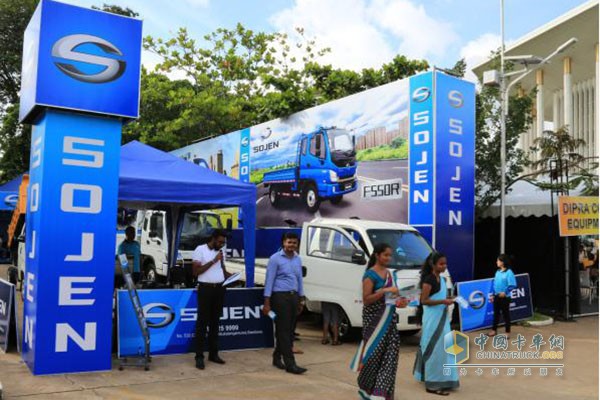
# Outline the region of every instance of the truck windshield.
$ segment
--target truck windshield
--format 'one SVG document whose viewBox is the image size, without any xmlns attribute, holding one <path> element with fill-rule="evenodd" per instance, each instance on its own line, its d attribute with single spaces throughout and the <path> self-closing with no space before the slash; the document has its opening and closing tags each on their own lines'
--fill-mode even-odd
<svg viewBox="0 0 600 400">
<path fill-rule="evenodd" d="M 373 229 L 367 231 L 370 240 L 374 247 L 378 243 L 386 243 L 392 247 L 392 260 L 389 268 L 400 269 L 413 269 L 420 268 L 426 259 L 432 251 L 432 249 L 424 238 L 418 232 L 399 230 Z"/>
<path fill-rule="evenodd" d="M 222 225 L 219 216 L 211 213 L 195 212 L 189 212 L 184 215 L 184 217 L 180 241 L 180 250 L 194 250 L 197 246 L 207 242 L 214 228 L 215 229 L 222 229 Z"/>
<path fill-rule="evenodd" d="M 353 151 L 354 148 L 351 137 L 348 131 L 341 129 L 333 129 L 328 131 L 329 143 L 331 151 L 341 151 L 339 152 Z"/>
</svg>

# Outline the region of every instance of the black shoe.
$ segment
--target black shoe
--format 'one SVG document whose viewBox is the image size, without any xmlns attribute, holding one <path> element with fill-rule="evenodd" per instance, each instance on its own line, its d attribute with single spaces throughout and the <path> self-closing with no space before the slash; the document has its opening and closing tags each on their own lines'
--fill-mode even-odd
<svg viewBox="0 0 600 400">
<path fill-rule="evenodd" d="M 226 362 L 217 355 L 212 355 L 214 356 L 209 356 L 209 361 L 219 364 L 223 365 Z"/>
<path fill-rule="evenodd" d="M 286 372 L 298 375 L 305 373 L 308 370 L 305 368 L 303 368 L 296 365 L 293 365 L 293 366 L 286 368 Z"/>
<path fill-rule="evenodd" d="M 280 357 L 273 357 L 273 360 L 272 365 L 281 370 L 285 370 L 286 368 Z"/>
<path fill-rule="evenodd" d="M 196 368 L 202 370 L 206 369 L 205 368 L 204 360 L 203 358 L 200 358 L 196 359 Z"/>
</svg>

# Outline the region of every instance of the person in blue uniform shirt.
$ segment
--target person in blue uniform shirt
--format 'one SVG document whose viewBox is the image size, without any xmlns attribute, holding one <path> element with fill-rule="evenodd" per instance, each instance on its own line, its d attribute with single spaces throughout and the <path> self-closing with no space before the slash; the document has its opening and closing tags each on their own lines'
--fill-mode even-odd
<svg viewBox="0 0 600 400">
<path fill-rule="evenodd" d="M 302 276 L 302 263 L 297 251 L 299 243 L 299 239 L 297 234 L 290 232 L 283 235 L 283 249 L 272 255 L 269 260 L 267 267 L 264 294 L 264 304 L 263 313 L 268 316 L 271 310 L 275 313 L 276 345 L 273 355 L 273 366 L 293 374 L 303 374 L 307 369 L 297 366 L 293 352 L 294 329 L 297 314 L 302 310 L 304 303 L 304 294 Z"/>
<path fill-rule="evenodd" d="M 131 270 L 134 283 L 138 283 L 141 274 L 140 271 L 140 260 L 141 250 L 140 243 L 135 240 L 136 232 L 134 226 L 128 226 L 125 230 L 125 239 L 120 244 L 117 251 L 119 255 L 124 254 L 129 257 L 133 257 L 133 265 L 129 266 Z"/>
<path fill-rule="evenodd" d="M 501 313 L 505 324 L 505 330 L 507 335 L 510 336 L 511 328 L 511 324 L 509 308 L 511 299 L 510 294 L 512 290 L 516 288 L 516 279 L 511 267 L 511 262 L 509 256 L 502 254 L 498 256 L 496 264 L 498 269 L 496 271 L 493 283 L 493 288 L 494 294 L 492 298 L 494 312 L 493 325 L 492 329 L 488 335 L 494 337 L 497 333 L 497 329 L 501 315 Z"/>
</svg>

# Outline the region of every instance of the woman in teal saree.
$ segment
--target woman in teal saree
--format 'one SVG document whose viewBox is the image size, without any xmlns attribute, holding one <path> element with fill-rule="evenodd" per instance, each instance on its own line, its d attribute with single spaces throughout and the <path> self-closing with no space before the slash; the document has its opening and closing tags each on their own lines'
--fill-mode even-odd
<svg viewBox="0 0 600 400">
<path fill-rule="evenodd" d="M 364 400 L 392 400 L 394 396 L 395 383 L 400 343 L 400 338 L 397 329 L 398 316 L 395 310 L 396 307 L 406 307 L 407 303 L 406 299 L 397 298 L 398 291 L 391 273 L 387 269 L 392 257 L 390 246 L 385 244 L 377 244 L 374 250 L 363 278 L 363 338 L 351 365 L 352 371 L 359 372 L 358 381 L 360 398 Z"/>
<path fill-rule="evenodd" d="M 454 301 L 447 298 L 447 290 L 446 279 L 439 276 L 447 269 L 447 260 L 443 254 L 434 252 L 427 259 L 421 271 L 421 299 L 422 311 L 419 310 L 418 316 L 422 316 L 422 326 L 421 339 L 414 366 L 414 379 L 425 383 L 426 392 L 445 396 L 449 394 L 448 390 L 458 388 L 459 384 L 457 368 L 446 368 L 446 374 L 444 374 L 444 364 L 450 364 L 454 362 L 451 355 L 447 354 L 444 347 L 444 336 L 451 331 L 447 308 Z"/>
</svg>

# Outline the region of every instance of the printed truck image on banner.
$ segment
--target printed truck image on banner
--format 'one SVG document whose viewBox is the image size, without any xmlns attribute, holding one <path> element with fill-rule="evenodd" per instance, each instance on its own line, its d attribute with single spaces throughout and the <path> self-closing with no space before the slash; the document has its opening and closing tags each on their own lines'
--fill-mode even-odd
<svg viewBox="0 0 600 400">
<path fill-rule="evenodd" d="M 193 289 L 186 289 L 170 290 L 137 290 L 145 314 L 151 340 L 151 355 L 195 352 L 195 331 L 197 315 L 197 291 Z M 274 346 L 273 327 L 273 320 L 262 315 L 263 289 L 227 289 L 222 317 L 220 321 L 219 344 L 220 350 L 235 350 L 269 348 Z M 137 319 L 127 291 L 121 289 L 118 293 L 118 357 L 136 355 L 143 351 L 144 345 Z"/>
<path fill-rule="evenodd" d="M 457 280 L 472 279 L 474 194 L 475 95 L 474 84 L 437 72 L 426 72 L 293 114 L 287 117 L 270 121 L 235 132 L 196 143 L 174 151 L 173 154 L 222 173 L 257 185 L 257 226 L 262 227 L 285 227 L 288 219 L 300 224 L 318 217 L 349 218 L 403 223 L 415 226 L 439 250 L 449 255 L 453 277 Z"/>
<path fill-rule="evenodd" d="M 457 283 L 457 295 L 466 299 L 469 304 L 468 309 L 459 308 L 460 314 L 461 331 L 468 331 L 490 327 L 493 325 L 493 303 L 489 300 L 493 295 L 493 278 Z M 519 274 L 514 277 L 516 277 L 517 287 L 510 294 L 511 301 L 509 311 L 510 309 L 511 322 L 527 319 L 533 316 L 533 311 L 531 290 L 529 274 Z"/>
</svg>

